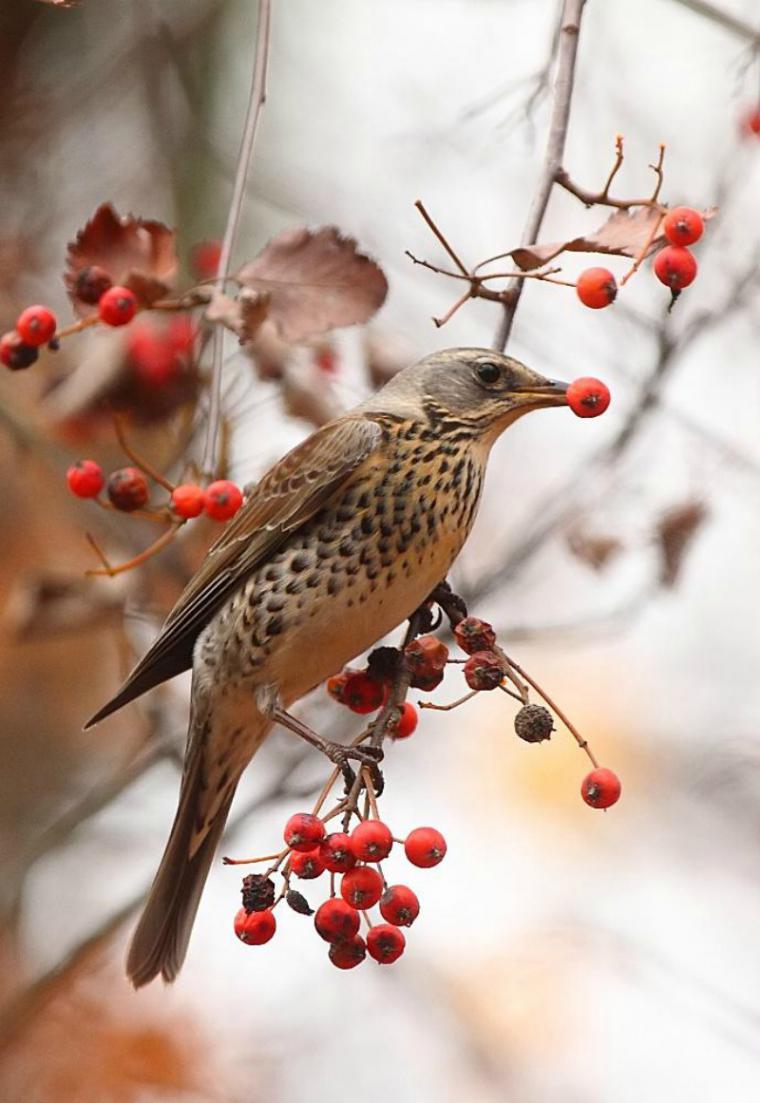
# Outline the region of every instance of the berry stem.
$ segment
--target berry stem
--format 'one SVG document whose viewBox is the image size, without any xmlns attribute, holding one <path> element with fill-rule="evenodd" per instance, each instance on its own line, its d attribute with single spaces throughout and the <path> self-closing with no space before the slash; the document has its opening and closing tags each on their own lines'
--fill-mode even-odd
<svg viewBox="0 0 760 1103">
<path fill-rule="evenodd" d="M 505 656 L 506 660 L 534 690 L 557 716 L 576 740 L 580 749 L 584 751 L 595 768 L 599 765 L 589 745 L 566 715 L 553 700 L 530 675 L 513 660 Z"/>
<path fill-rule="evenodd" d="M 133 510 L 127 515 L 133 518 L 150 521 L 164 525 L 176 523 L 176 519 L 167 511 L 163 510 L 159 511 L 147 510 Z M 97 498 L 92 500 L 101 508 L 108 511 L 113 511 L 123 516 L 126 515 L 109 501 L 102 498 Z"/>
<path fill-rule="evenodd" d="M 60 340 L 91 327 L 100 323 L 99 313 L 95 312 L 84 317 L 58 330 L 54 336 L 54 340 Z"/>
<path fill-rule="evenodd" d="M 265 861 L 281 860 L 288 852 L 287 847 L 285 850 L 278 853 L 243 859 L 236 859 L 226 856 L 221 857 L 224 865 L 236 865 L 253 864 Z"/>
<path fill-rule="evenodd" d="M 636 273 L 648 254 L 656 237 L 657 237 L 665 217 L 665 212 L 660 210 L 658 218 L 654 221 L 645 241 L 637 253 L 634 259 L 631 267 L 623 276 L 620 281 L 620 287 L 624 286 Z"/>
<path fill-rule="evenodd" d="M 111 565 L 103 552 L 89 532 L 85 535 L 103 564 L 102 569 L 96 568 L 89 569 L 84 572 L 86 577 L 103 576 L 113 577 L 140 566 L 157 554 L 173 540 L 181 525 L 175 523 L 143 551 L 129 560 L 116 566 Z"/>
<path fill-rule="evenodd" d="M 126 439 L 123 420 L 121 416 L 114 412 L 113 417 L 114 428 L 118 443 L 128 458 L 150 478 L 165 489 L 171 494 L 174 490 L 175 486 L 143 458 L 135 452 Z"/>
<path fill-rule="evenodd" d="M 448 704 L 443 705 L 430 702 L 419 701 L 417 706 L 421 709 L 427 709 L 439 711 L 449 711 L 454 709 L 465 703 L 478 694 L 479 690 L 472 690 L 463 696 Z"/>
</svg>

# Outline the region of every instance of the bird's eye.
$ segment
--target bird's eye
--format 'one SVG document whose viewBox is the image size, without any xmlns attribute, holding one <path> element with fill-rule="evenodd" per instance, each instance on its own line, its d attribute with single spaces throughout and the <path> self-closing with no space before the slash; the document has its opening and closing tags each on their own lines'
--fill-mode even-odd
<svg viewBox="0 0 760 1103">
<path fill-rule="evenodd" d="M 501 369 L 496 363 L 487 361 L 479 364 L 477 368 L 477 374 L 479 381 L 487 385 L 492 385 L 498 382 L 501 377 Z"/>
</svg>

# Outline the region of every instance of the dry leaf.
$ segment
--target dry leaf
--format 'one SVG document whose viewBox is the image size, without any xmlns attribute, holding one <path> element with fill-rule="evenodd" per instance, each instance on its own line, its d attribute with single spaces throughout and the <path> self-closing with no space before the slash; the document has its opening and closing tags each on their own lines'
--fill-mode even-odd
<svg viewBox="0 0 760 1103">
<path fill-rule="evenodd" d="M 662 557 L 660 579 L 662 586 L 672 587 L 676 582 L 683 566 L 685 556 L 699 529 L 707 518 L 707 509 L 701 501 L 693 500 L 670 509 L 661 517 L 656 527 L 655 534 Z"/>
<path fill-rule="evenodd" d="M 270 293 L 269 317 L 284 340 L 292 342 L 305 340 L 334 328 L 366 322 L 381 306 L 387 294 L 387 281 L 380 267 L 368 257 L 358 252 L 354 239 L 341 236 L 336 227 L 325 227 L 315 231 L 304 228 L 280 234 L 266 245 L 260 255 L 236 272 L 235 279 L 243 286 Z"/>
<path fill-rule="evenodd" d="M 270 306 L 271 294 L 267 291 L 259 291 L 243 288 L 235 299 L 214 288 L 205 316 L 208 321 L 221 323 L 236 334 L 242 345 L 252 340 L 267 317 Z"/>
<path fill-rule="evenodd" d="M 612 559 L 616 557 L 623 549 L 623 544 L 617 539 L 613 537 L 587 535 L 576 530 L 567 533 L 567 544 L 569 549 L 574 556 L 595 570 L 599 571 L 604 569 Z"/>
<path fill-rule="evenodd" d="M 583 252 L 634 257 L 645 245 L 655 223 L 660 217 L 660 212 L 654 208 L 640 206 L 632 213 L 626 210 L 616 210 L 596 231 L 565 242 L 542 245 L 538 244 L 515 249 L 510 254 L 521 270 L 532 270 L 547 263 L 563 252 Z M 662 234 L 658 234 L 651 243 L 646 255 L 659 248 L 664 239 Z M 713 218 L 718 208 L 711 208 L 701 213 L 706 221 Z"/>
<path fill-rule="evenodd" d="M 130 287 L 142 303 L 149 304 L 166 294 L 177 267 L 174 231 L 159 222 L 137 218 L 131 215 L 121 218 L 110 204 L 103 204 L 68 247 L 64 278 L 67 290 L 77 312 L 83 314 L 92 312 L 93 307 L 77 298 L 76 280 L 79 272 L 90 266 L 100 267 L 108 273 L 113 283 Z"/>
</svg>

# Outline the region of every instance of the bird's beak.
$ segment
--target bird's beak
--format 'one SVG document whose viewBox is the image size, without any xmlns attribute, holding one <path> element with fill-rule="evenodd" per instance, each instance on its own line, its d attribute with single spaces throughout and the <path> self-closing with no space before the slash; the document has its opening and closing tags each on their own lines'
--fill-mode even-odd
<svg viewBox="0 0 760 1103">
<path fill-rule="evenodd" d="M 568 388 L 568 384 L 558 380 L 546 380 L 541 384 L 531 384 L 516 389 L 516 393 L 521 397 L 520 405 L 537 409 L 541 408 L 567 405 L 566 393 Z"/>
</svg>

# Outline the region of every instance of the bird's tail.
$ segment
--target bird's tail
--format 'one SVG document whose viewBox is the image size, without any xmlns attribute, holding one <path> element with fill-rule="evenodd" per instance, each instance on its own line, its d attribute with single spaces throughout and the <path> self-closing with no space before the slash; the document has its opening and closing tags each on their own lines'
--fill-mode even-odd
<svg viewBox="0 0 760 1103">
<path fill-rule="evenodd" d="M 207 725 L 198 724 L 197 712 L 190 722 L 190 734 L 177 812 L 164 853 L 128 951 L 127 974 L 135 988 L 145 985 L 160 974 L 167 983 L 176 979 L 184 960 L 201 895 L 227 819 L 239 778 L 247 762 L 263 742 L 271 727 L 271 722 L 259 715 L 251 720 L 244 734 L 237 731 L 237 745 L 231 749 L 234 768 L 223 779 L 223 787 L 215 790 L 204 773 L 204 752 L 207 748 L 209 733 Z M 241 747 L 241 735 L 245 742 Z"/>
</svg>

